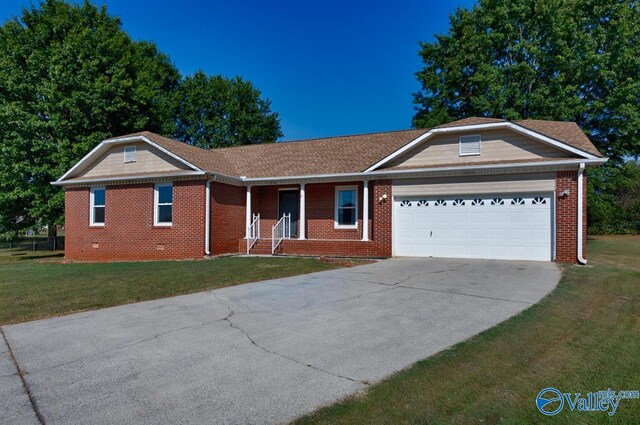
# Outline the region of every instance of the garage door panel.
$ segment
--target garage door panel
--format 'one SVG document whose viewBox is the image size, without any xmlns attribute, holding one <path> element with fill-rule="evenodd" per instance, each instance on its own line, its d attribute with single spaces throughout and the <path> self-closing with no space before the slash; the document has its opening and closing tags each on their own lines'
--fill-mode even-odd
<svg viewBox="0 0 640 425">
<path fill-rule="evenodd" d="M 551 260 L 551 195 L 526 195 L 497 195 L 418 197 L 394 198 L 394 251 L 397 256 L 422 256 L 472 258 Z"/>
</svg>

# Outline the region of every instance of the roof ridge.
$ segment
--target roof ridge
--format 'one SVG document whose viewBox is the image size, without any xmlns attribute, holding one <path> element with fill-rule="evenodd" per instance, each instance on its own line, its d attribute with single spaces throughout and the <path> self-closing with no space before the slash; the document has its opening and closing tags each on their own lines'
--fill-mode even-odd
<svg viewBox="0 0 640 425">
<path fill-rule="evenodd" d="M 426 132 L 430 130 L 430 128 L 416 128 L 414 129 L 409 129 L 385 131 L 364 133 L 359 133 L 344 135 L 320 137 L 307 139 L 298 139 L 286 141 L 278 141 L 271 143 L 250 144 L 244 145 L 229 146 L 223 147 L 206 149 L 209 151 L 228 150 L 242 148 L 248 148 L 256 146 L 266 146 L 276 144 L 301 143 L 321 141 L 331 139 L 339 139 L 356 137 L 380 135 L 414 131 L 422 131 Z"/>
</svg>

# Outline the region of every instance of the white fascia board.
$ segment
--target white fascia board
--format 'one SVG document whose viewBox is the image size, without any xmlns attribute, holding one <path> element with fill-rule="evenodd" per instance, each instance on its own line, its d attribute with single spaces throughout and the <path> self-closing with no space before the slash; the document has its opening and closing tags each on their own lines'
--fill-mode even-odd
<svg viewBox="0 0 640 425">
<path fill-rule="evenodd" d="M 205 171 L 171 152 L 157 144 L 153 142 L 145 136 L 131 136 L 105 140 L 100 143 L 57 180 L 53 183 L 62 183 L 68 176 L 88 165 L 92 159 L 108 149 L 112 145 L 122 144 L 137 141 L 143 141 L 189 167 L 195 171 L 201 172 Z"/>
<path fill-rule="evenodd" d="M 598 157 L 562 142 L 556 140 L 511 122 L 499 122 L 495 123 L 477 124 L 461 126 L 431 129 L 426 133 L 389 155 L 364 171 L 370 172 L 374 170 L 396 158 L 400 155 L 433 136 L 439 134 L 491 129 L 508 128 L 542 142 L 572 153 L 587 159 L 598 159 Z"/>
<path fill-rule="evenodd" d="M 359 180 L 390 176 L 402 174 L 421 173 L 430 173 L 483 170 L 494 169 L 498 169 L 540 167 L 552 167 L 577 166 L 581 163 L 588 165 L 600 165 L 606 163 L 609 158 L 597 158 L 591 160 L 575 159 L 544 161 L 523 163 L 524 162 L 517 162 L 501 164 L 467 165 L 448 167 L 436 167 L 395 170 L 383 170 L 371 172 L 332 174 L 306 175 L 278 177 L 258 178 L 243 178 L 242 181 L 246 184 L 272 183 L 273 182 L 294 181 L 303 182 L 308 180 L 321 179 L 341 180 L 339 179 L 352 180 L 356 179 Z"/>
<path fill-rule="evenodd" d="M 365 170 L 363 171 L 366 173 L 375 170 L 384 164 L 388 162 L 414 147 L 416 145 L 431 137 L 434 134 L 432 130 L 427 132 L 400 148 L 381 160 Z"/>
<path fill-rule="evenodd" d="M 543 135 L 539 133 L 516 124 L 512 123 L 508 123 L 507 127 L 508 127 L 519 133 L 527 135 L 542 142 L 553 146 L 558 148 L 575 154 L 587 159 L 598 159 L 598 157 L 594 155 L 564 143 Z"/>
<path fill-rule="evenodd" d="M 76 185 L 101 183 L 117 182 L 131 180 L 141 180 L 167 178 L 197 176 L 203 176 L 207 173 L 203 171 L 187 171 L 189 172 L 171 173 L 163 173 L 144 175 L 135 175 L 111 177 L 104 177 L 81 179 L 69 181 L 56 181 L 50 183 L 55 186 Z"/>
</svg>

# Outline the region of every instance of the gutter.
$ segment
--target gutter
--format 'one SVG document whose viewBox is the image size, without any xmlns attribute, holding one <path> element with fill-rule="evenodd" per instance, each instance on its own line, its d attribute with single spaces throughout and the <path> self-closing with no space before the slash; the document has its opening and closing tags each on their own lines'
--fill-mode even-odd
<svg viewBox="0 0 640 425">
<path fill-rule="evenodd" d="M 587 265 L 587 260 L 583 256 L 583 204 L 584 202 L 583 195 L 584 175 L 585 163 L 581 162 L 579 168 L 578 173 L 577 192 L 578 190 L 577 206 L 578 210 L 577 215 L 577 258 L 578 262 L 582 265 Z"/>
<path fill-rule="evenodd" d="M 240 180 L 245 183 L 277 182 L 284 181 L 295 181 L 313 179 L 360 179 L 366 177 L 383 177 L 415 173 L 434 173 L 456 171 L 470 171 L 490 169 L 527 168 L 550 166 L 574 166 L 579 163 L 583 165 L 600 165 L 606 163 L 608 158 L 597 158 L 599 159 L 575 160 L 553 161 L 545 161 L 525 163 L 488 164 L 476 166 L 470 165 L 447 167 L 440 167 L 394 170 L 387 170 L 353 173 L 306 175 L 274 177 L 249 178 L 241 176 Z"/>
<path fill-rule="evenodd" d="M 210 256 L 210 185 L 211 181 L 209 178 L 206 182 L 205 191 L 205 238 L 204 236 L 205 244 L 205 255 Z"/>
<path fill-rule="evenodd" d="M 195 176 L 203 176 L 207 173 L 203 171 L 186 171 L 188 172 L 168 173 L 164 173 L 141 175 L 132 175 L 112 177 L 102 177 L 62 181 L 60 180 L 49 183 L 54 186 L 79 185 L 97 183 L 103 183 L 136 180 L 158 179 L 163 178 L 188 177 Z"/>
</svg>

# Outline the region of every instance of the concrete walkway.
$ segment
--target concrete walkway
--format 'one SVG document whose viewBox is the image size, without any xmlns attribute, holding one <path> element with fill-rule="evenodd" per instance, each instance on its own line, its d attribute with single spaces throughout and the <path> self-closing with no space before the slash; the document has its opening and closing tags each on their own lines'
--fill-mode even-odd
<svg viewBox="0 0 640 425">
<path fill-rule="evenodd" d="M 282 423 L 358 391 L 415 362 L 474 335 L 522 311 L 553 290 L 561 272 L 553 263 L 404 258 L 382 261 L 375 264 L 268 281 L 14 325 L 3 328 L 38 409 L 47 424 L 159 424 L 192 423 L 241 424 Z M 0 348 L 0 423 L 37 423 L 33 408 L 5 348 Z"/>
</svg>

